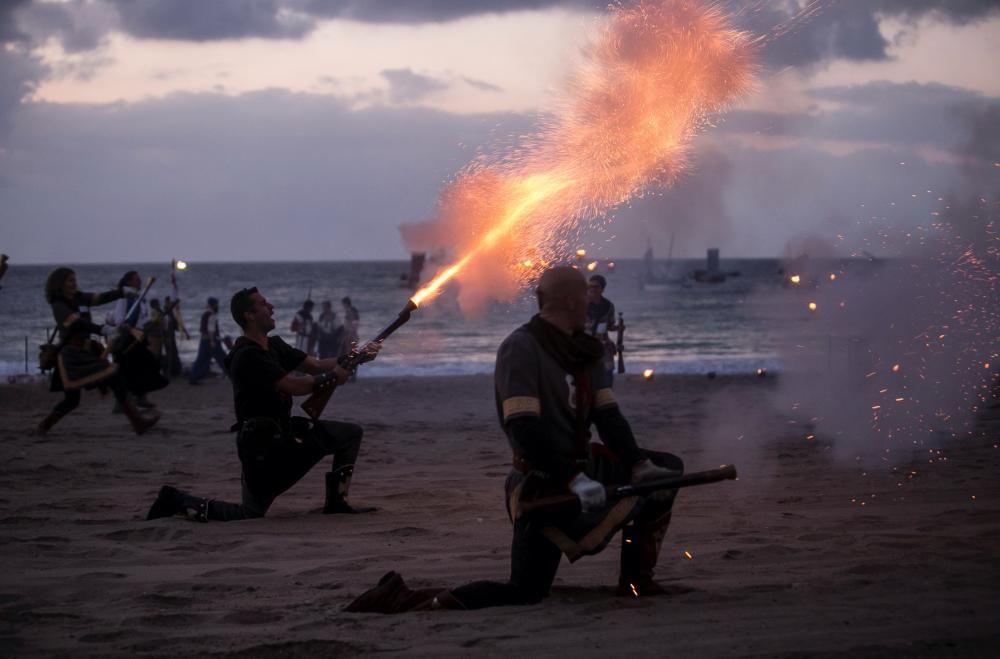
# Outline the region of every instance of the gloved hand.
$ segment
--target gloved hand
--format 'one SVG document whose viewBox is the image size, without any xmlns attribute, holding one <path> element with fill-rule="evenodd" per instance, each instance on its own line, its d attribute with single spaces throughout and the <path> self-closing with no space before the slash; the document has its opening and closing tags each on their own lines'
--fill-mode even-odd
<svg viewBox="0 0 1000 659">
<path fill-rule="evenodd" d="M 580 499 L 582 510 L 585 512 L 601 508 L 606 502 L 606 495 L 604 486 L 600 483 L 590 478 L 581 472 L 569 482 L 569 489 Z"/>
</svg>

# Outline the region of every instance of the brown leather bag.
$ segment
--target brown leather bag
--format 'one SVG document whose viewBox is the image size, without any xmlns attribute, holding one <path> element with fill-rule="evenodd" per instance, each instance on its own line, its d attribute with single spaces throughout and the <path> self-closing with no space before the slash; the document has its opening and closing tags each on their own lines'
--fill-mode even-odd
<svg viewBox="0 0 1000 659">
<path fill-rule="evenodd" d="M 61 346 L 57 345 L 53 343 L 58 328 L 57 326 L 48 337 L 46 343 L 39 345 L 38 366 L 41 371 L 48 371 L 56 368 L 59 351 Z"/>
<path fill-rule="evenodd" d="M 56 368 L 60 347 L 51 343 L 47 343 L 39 345 L 38 366 L 41 371 L 48 371 Z"/>
</svg>

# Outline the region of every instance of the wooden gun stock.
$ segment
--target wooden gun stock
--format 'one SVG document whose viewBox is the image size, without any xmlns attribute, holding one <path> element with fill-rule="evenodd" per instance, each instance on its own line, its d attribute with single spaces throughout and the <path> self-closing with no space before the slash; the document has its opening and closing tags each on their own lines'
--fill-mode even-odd
<svg viewBox="0 0 1000 659">
<path fill-rule="evenodd" d="M 352 371 L 362 364 L 374 359 L 384 340 L 397 329 L 408 321 L 412 312 L 417 309 L 417 304 L 410 299 L 395 320 L 383 329 L 375 338 L 360 349 L 353 350 L 347 355 L 339 359 L 341 366 L 347 370 Z M 318 419 L 336 388 L 337 384 L 335 380 L 327 383 L 311 395 L 300 407 L 314 420 Z"/>
<path fill-rule="evenodd" d="M 317 391 L 310 395 L 301 405 L 301 409 L 314 421 L 318 419 L 337 387 L 337 382 L 333 380 L 322 387 Z"/>
</svg>

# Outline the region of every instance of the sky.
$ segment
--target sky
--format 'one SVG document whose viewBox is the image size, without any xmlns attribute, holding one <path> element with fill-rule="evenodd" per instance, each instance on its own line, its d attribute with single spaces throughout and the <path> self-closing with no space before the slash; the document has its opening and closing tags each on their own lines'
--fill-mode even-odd
<svg viewBox="0 0 1000 659">
<path fill-rule="evenodd" d="M 478 154 L 494 151 L 544 122 L 607 10 L 597 0 L 135 0 L 0 0 L 0 248 L 15 263 L 83 263 L 104 262 L 399 259 L 407 256 L 399 227 L 433 217 L 441 188 Z M 651 245 L 659 256 L 695 257 L 716 246 L 727 257 L 766 257 L 889 251 L 872 238 L 885 228 L 932 223 L 949 199 L 991 195 L 1000 179 L 1000 0 L 809 0 L 727 1 L 739 27 L 765 36 L 758 89 L 695 141 L 692 169 L 668 190 L 654 190 L 613 212 L 606 230 L 585 235 L 592 252 L 618 258 L 638 257 Z"/>
</svg>

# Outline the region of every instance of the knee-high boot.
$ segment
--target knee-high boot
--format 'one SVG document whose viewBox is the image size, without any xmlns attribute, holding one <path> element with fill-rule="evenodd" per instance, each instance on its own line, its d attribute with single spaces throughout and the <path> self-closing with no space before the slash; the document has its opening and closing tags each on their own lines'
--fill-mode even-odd
<svg viewBox="0 0 1000 659">
<path fill-rule="evenodd" d="M 663 594 L 667 591 L 654 580 L 655 569 L 662 544 L 671 516 L 671 512 L 667 512 L 650 522 L 632 524 L 622 529 L 622 539 L 618 590 L 619 594 L 637 597 Z"/>
<path fill-rule="evenodd" d="M 341 513 L 350 514 L 365 513 L 374 511 L 375 507 L 353 507 L 346 501 L 353 472 L 353 465 L 344 465 L 326 474 L 326 492 L 323 514 L 336 514 Z"/>
</svg>

